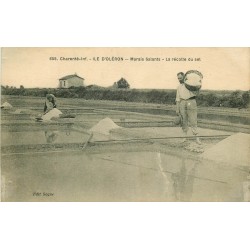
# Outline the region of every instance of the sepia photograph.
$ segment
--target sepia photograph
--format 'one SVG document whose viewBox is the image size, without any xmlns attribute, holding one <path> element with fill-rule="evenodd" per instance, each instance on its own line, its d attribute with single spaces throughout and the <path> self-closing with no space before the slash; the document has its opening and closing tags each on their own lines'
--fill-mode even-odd
<svg viewBox="0 0 250 250">
<path fill-rule="evenodd" d="M 146 48 L 108 47 L 89 48 L 85 47 L 46 48 L 34 47 L 3 47 L 1 51 L 1 202 L 8 202 L 229 202 L 250 202 L 250 48 L 194 48 L 150 47 Z"/>
</svg>

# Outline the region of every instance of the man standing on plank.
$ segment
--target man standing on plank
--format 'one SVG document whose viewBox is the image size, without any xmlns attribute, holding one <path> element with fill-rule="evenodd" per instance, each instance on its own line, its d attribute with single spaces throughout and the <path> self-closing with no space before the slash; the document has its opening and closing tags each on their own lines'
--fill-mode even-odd
<svg viewBox="0 0 250 250">
<path fill-rule="evenodd" d="M 189 70 L 191 71 L 187 71 L 184 77 L 184 83 L 179 85 L 177 89 L 176 98 L 176 111 L 178 115 L 179 113 L 182 119 L 182 128 L 185 138 L 187 135 L 187 133 L 190 125 L 193 135 L 196 136 L 196 140 L 197 144 L 201 145 L 201 142 L 198 136 L 197 127 L 197 108 L 196 97 L 199 93 L 200 88 L 201 88 L 203 76 L 200 71 L 194 70 Z M 183 141 L 184 142 L 186 141 L 186 137 Z"/>
</svg>

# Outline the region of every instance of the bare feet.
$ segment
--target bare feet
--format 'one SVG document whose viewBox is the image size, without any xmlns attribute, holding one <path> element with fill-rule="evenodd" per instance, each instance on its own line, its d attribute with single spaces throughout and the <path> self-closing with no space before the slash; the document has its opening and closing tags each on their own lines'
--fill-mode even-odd
<svg viewBox="0 0 250 250">
<path fill-rule="evenodd" d="M 199 146 L 200 145 L 202 144 L 199 138 L 197 136 L 196 141 L 196 142 Z"/>
</svg>

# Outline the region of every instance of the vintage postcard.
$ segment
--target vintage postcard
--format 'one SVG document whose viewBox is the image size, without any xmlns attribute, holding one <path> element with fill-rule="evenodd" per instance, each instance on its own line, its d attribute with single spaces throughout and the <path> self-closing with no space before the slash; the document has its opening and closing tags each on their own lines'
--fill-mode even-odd
<svg viewBox="0 0 250 250">
<path fill-rule="evenodd" d="M 169 201 L 173 202 L 221 201 L 250 202 L 250 48 L 77 48 L 1 48 L 1 202 L 20 201 L 27 202 L 84 201 Z"/>
</svg>

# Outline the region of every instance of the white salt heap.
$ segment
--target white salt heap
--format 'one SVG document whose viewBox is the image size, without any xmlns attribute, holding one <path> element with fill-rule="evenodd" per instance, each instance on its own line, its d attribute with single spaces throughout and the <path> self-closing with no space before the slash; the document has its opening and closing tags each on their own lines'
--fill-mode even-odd
<svg viewBox="0 0 250 250">
<path fill-rule="evenodd" d="M 105 135 L 109 135 L 110 131 L 116 129 L 121 128 L 116 124 L 111 120 L 111 119 L 107 117 L 107 118 L 104 119 L 100 121 L 89 130 L 90 132 L 97 133 Z"/>
<path fill-rule="evenodd" d="M 54 108 L 40 118 L 44 119 L 42 120 L 44 121 L 48 121 L 52 119 L 53 118 L 59 118 L 60 114 L 62 114 L 62 113 L 59 109 L 55 108 Z"/>
<path fill-rule="evenodd" d="M 250 166 L 250 134 L 238 133 L 237 133 L 221 141 L 212 147 L 208 149 L 201 155 L 203 158 L 226 163 L 234 165 L 249 166 Z"/>
<path fill-rule="evenodd" d="M 13 108 L 12 105 L 7 102 L 6 102 L 2 104 L 1 107 L 1 108 L 5 109 L 9 109 Z"/>
</svg>

